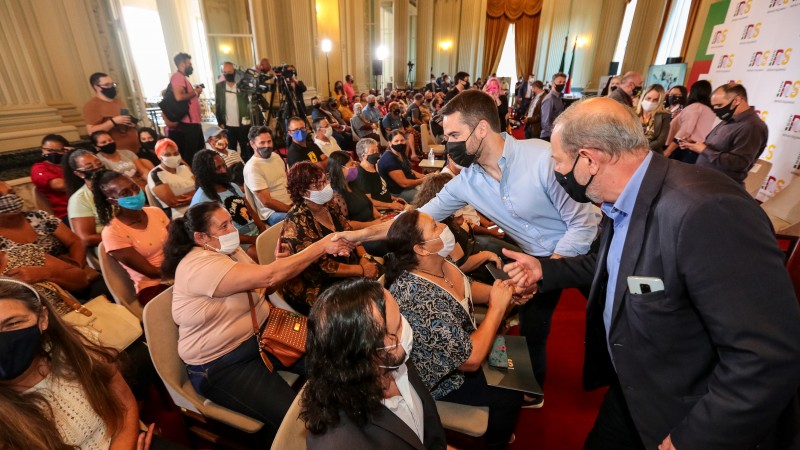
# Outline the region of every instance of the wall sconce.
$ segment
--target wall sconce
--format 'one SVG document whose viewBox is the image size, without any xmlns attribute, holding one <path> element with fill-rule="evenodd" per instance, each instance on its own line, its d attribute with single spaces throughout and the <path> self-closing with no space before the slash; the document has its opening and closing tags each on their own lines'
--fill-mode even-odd
<svg viewBox="0 0 800 450">
<path fill-rule="evenodd" d="M 389 53 L 388 49 L 386 46 L 382 45 L 376 48 L 376 57 L 377 59 L 382 61 L 386 59 L 388 57 Z"/>
<path fill-rule="evenodd" d="M 439 44 L 439 48 L 444 51 L 448 51 L 449 50 L 453 47 L 453 43 L 452 40 L 444 40 L 446 41 L 441 41 Z"/>
<path fill-rule="evenodd" d="M 227 55 L 228 53 L 229 55 L 232 51 L 232 47 L 230 45 L 226 44 L 220 44 L 219 47 L 220 52 Z"/>
<path fill-rule="evenodd" d="M 579 36 L 577 40 L 577 46 L 578 48 L 582 48 L 589 44 L 590 40 L 588 37 L 583 36 Z"/>
</svg>

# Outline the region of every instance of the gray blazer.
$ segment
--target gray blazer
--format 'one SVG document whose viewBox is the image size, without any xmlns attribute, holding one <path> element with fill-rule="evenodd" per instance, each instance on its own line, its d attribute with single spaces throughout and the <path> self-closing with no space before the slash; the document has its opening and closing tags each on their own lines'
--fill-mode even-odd
<svg viewBox="0 0 800 450">
<path fill-rule="evenodd" d="M 416 434 L 405 423 L 389 410 L 383 406 L 369 418 L 369 422 L 363 427 L 358 427 L 344 414 L 340 414 L 340 424 L 321 435 L 314 435 L 308 431 L 306 438 L 308 450 L 318 449 L 322 450 L 335 449 L 358 450 L 442 450 L 446 448 L 446 439 L 439 417 L 434 400 L 420 378 L 413 364 L 409 359 L 407 363 L 410 382 L 422 401 L 424 413 L 424 442 L 420 442 Z"/>
<path fill-rule="evenodd" d="M 742 188 L 721 172 L 684 164 L 653 153 L 633 209 L 621 257 L 608 340 L 603 320 L 607 279 L 606 261 L 613 230 L 612 220 L 605 216 L 598 253 L 559 260 L 542 259 L 542 291 L 591 284 L 587 308 L 584 373 L 584 388 L 595 389 L 618 379 L 634 422 L 646 448 L 656 448 L 668 434 L 678 450 L 752 449 L 779 449 L 800 448 L 800 308 L 769 221 L 765 213 Z M 642 294 L 630 294 L 626 278 L 633 276 L 660 277 L 665 290 Z M 614 366 L 609 356 L 609 347 L 614 355 Z"/>
</svg>

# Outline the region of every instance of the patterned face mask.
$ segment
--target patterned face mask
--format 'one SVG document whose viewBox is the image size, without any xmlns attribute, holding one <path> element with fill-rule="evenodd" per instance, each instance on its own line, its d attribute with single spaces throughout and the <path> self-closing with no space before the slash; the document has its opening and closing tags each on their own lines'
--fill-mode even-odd
<svg viewBox="0 0 800 450">
<path fill-rule="evenodd" d="M 22 211 L 24 202 L 22 198 L 15 194 L 11 193 L 0 197 L 0 213 L 17 213 Z"/>
</svg>

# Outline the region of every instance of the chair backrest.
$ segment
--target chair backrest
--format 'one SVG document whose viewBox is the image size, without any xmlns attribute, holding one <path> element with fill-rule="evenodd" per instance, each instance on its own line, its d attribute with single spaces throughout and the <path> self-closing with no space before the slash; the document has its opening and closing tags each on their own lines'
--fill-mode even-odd
<svg viewBox="0 0 800 450">
<path fill-rule="evenodd" d="M 800 177 L 794 177 L 791 182 L 773 197 L 762 204 L 762 207 L 769 216 L 775 226 L 777 232 L 794 225 L 800 222 Z"/>
<path fill-rule="evenodd" d="M 149 205 L 153 207 L 164 208 L 162 204 L 153 193 L 148 184 L 145 187 L 145 194 Z"/>
<path fill-rule="evenodd" d="M 351 128 L 352 132 L 352 138 L 354 142 L 356 142 L 360 140 L 360 138 L 359 134 L 362 130 L 358 130 L 356 126 L 354 124 L 354 119 L 356 118 L 355 116 L 350 118 L 349 124 Z"/>
<path fill-rule="evenodd" d="M 119 262 L 106 252 L 102 242 L 98 247 L 98 256 L 100 267 L 105 283 L 116 303 L 124 306 L 141 320 L 143 309 L 137 298 L 133 282 L 125 269 L 121 266 Z"/>
<path fill-rule="evenodd" d="M 267 229 L 258 236 L 256 242 L 256 249 L 259 260 L 259 264 L 265 265 L 274 262 L 275 258 L 275 250 L 282 231 L 283 221 L 281 221 Z"/>
<path fill-rule="evenodd" d="M 304 423 L 299 417 L 301 409 L 300 402 L 304 387 L 295 398 L 281 423 L 271 446 L 271 450 L 304 450 L 307 448 L 306 443 L 306 436 L 307 430 Z"/>
<path fill-rule="evenodd" d="M 423 123 L 420 127 L 421 137 L 423 149 L 428 147 L 432 145 L 437 145 L 433 137 L 430 132 L 429 127 L 427 123 Z"/>
<path fill-rule="evenodd" d="M 49 201 L 43 193 L 38 189 L 34 186 L 33 188 L 35 205 L 36 209 L 47 212 L 47 213 L 54 214 L 53 208 Z"/>
<path fill-rule="evenodd" d="M 174 403 L 179 407 L 205 416 L 250 433 L 257 431 L 263 427 L 263 423 L 256 420 L 215 404 L 195 391 L 188 379 L 186 367 L 178 353 L 178 327 L 172 319 L 172 300 L 173 288 L 170 287 L 147 303 L 143 312 L 143 319 L 144 330 L 151 358 L 157 372 L 167 389 Z"/>
<path fill-rule="evenodd" d="M 770 171 L 772 167 L 772 163 L 764 160 L 757 160 L 756 162 L 750 170 L 745 180 L 745 189 L 751 196 L 755 198 Z"/>
<path fill-rule="evenodd" d="M 253 193 L 248 187 L 245 183 L 244 188 L 245 198 L 248 203 L 256 210 L 256 212 L 263 221 L 264 217 L 261 217 L 260 209 L 255 201 L 255 197 Z"/>
</svg>

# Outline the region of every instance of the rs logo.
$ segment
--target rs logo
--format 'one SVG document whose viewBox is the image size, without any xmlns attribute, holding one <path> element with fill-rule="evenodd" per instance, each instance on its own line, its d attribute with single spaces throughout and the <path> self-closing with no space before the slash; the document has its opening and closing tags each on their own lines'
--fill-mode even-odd
<svg viewBox="0 0 800 450">
<path fill-rule="evenodd" d="M 753 39 L 757 38 L 760 32 L 760 27 L 763 23 L 759 22 L 758 23 L 752 24 L 747 25 L 744 30 L 740 39 L 744 40 L 747 39 Z"/>
<path fill-rule="evenodd" d="M 774 144 L 770 144 L 766 149 L 764 153 L 764 160 L 769 161 L 771 161 L 774 155 L 774 152 L 776 147 Z"/>
<path fill-rule="evenodd" d="M 796 98 L 800 92 L 800 81 L 794 81 L 788 80 L 782 82 L 779 90 L 776 96 L 782 98 Z"/>
</svg>

